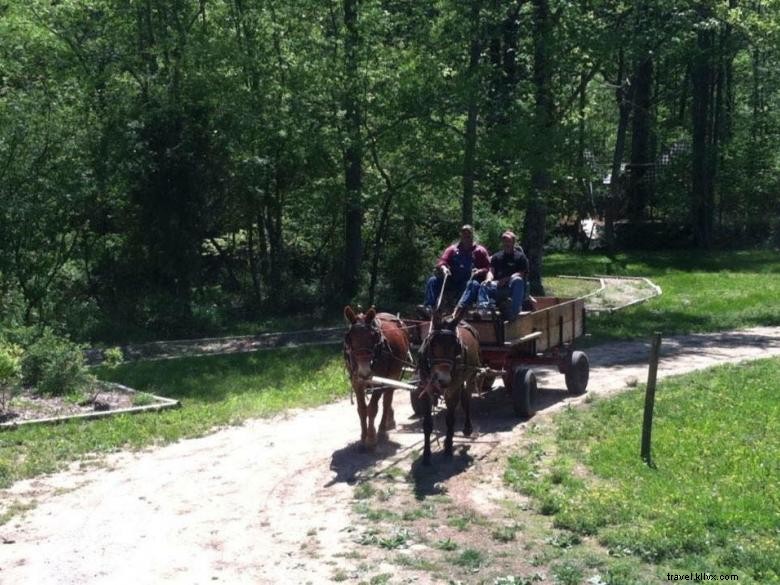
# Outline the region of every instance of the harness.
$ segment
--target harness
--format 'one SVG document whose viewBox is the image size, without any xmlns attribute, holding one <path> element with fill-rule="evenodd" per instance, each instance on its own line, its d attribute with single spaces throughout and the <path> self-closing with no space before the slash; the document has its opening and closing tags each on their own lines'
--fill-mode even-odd
<svg viewBox="0 0 780 585">
<path fill-rule="evenodd" d="M 375 320 L 370 324 L 355 322 L 344 336 L 343 350 L 347 368 L 352 376 L 354 369 L 353 357 L 366 359 L 371 357 L 371 368 L 373 369 L 377 360 L 381 357 L 383 350 L 389 350 L 388 342 L 382 333 L 381 328 L 372 326 Z M 356 350 L 352 348 L 350 336 L 355 329 L 362 330 L 368 330 L 373 338 L 377 339 L 372 348 L 363 348 Z"/>
<path fill-rule="evenodd" d="M 457 371 L 463 368 L 463 346 L 456 328 L 455 330 L 444 329 L 434 331 L 426 337 L 421 346 L 420 351 L 421 360 L 419 365 L 420 377 L 421 382 L 425 380 L 421 394 L 425 393 L 429 393 L 434 403 L 438 402 L 440 395 L 440 389 L 437 385 L 433 385 L 430 380 L 431 372 L 435 365 L 448 364 L 455 377 Z M 457 351 L 454 358 L 444 357 L 432 357 L 430 354 L 431 345 L 434 339 L 441 337 L 450 338 L 454 337 Z M 452 387 L 457 386 L 453 383 Z"/>
<path fill-rule="evenodd" d="M 425 338 L 420 348 L 420 355 L 421 359 L 419 365 L 420 381 L 426 381 L 419 395 L 429 394 L 435 403 L 439 397 L 440 389 L 430 382 L 431 371 L 435 365 L 442 364 L 450 365 L 455 380 L 470 369 L 466 362 L 463 342 L 458 331 L 462 328 L 471 332 L 474 337 L 478 339 L 478 334 L 471 324 L 462 321 L 454 330 L 444 329 L 434 331 Z M 430 346 L 432 341 L 435 336 L 455 336 L 457 341 L 457 352 L 455 358 L 435 358 L 430 356 Z M 457 387 L 458 383 L 450 384 L 450 389 Z"/>
</svg>

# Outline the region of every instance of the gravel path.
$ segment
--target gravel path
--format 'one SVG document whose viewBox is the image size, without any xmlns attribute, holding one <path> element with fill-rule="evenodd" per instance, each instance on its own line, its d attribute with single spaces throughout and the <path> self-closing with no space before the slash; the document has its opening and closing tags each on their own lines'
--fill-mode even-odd
<svg viewBox="0 0 780 585">
<path fill-rule="evenodd" d="M 394 463 L 407 470 L 411 464 L 411 451 L 419 447 L 421 436 L 404 394 L 396 395 L 396 418 L 400 425 L 374 455 L 360 452 L 355 445 L 359 423 L 348 400 L 267 420 L 256 420 L 203 437 L 141 452 L 115 454 L 99 469 L 81 470 L 77 464 L 60 474 L 21 482 L 0 493 L 0 509 L 35 501 L 37 506 L 0 527 L 0 584 L 84 584 L 329 583 L 338 568 L 351 575 L 358 561 L 345 557 L 353 548 L 352 483 Z M 780 355 L 780 327 L 701 335 L 681 336 L 665 340 L 659 372 L 660 378 L 724 363 Z M 498 470 L 503 449 L 522 438 L 526 425 L 511 417 L 509 403 L 499 392 L 475 402 L 475 438 L 470 443 L 474 465 L 448 481 L 461 481 L 485 470 L 483 462 L 493 460 Z M 592 366 L 590 390 L 602 396 L 621 391 L 630 376 L 644 382 L 649 344 L 640 342 L 601 345 L 588 350 Z M 562 376 L 556 372 L 540 372 L 542 409 L 532 420 L 542 420 L 566 404 L 581 402 L 566 395 Z"/>
</svg>

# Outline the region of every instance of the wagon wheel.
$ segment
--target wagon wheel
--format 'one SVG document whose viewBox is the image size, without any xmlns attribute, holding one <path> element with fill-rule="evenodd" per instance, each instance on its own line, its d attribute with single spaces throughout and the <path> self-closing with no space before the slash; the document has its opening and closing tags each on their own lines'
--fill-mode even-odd
<svg viewBox="0 0 780 585">
<path fill-rule="evenodd" d="M 570 394 L 574 395 L 578 395 L 582 394 L 586 391 L 589 379 L 589 363 L 586 353 L 579 351 L 574 351 L 570 355 L 566 369 L 565 376 L 566 386 Z"/>
<path fill-rule="evenodd" d="M 537 396 L 537 383 L 535 374 L 531 369 L 519 368 L 514 371 L 511 389 L 511 393 L 514 411 L 516 415 L 527 418 L 534 413 L 533 406 Z"/>
</svg>

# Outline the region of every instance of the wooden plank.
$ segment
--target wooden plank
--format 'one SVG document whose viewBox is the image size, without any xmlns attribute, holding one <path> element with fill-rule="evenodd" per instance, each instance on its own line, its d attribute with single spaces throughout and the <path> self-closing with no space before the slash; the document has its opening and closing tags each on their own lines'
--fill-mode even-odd
<svg viewBox="0 0 780 585">
<path fill-rule="evenodd" d="M 538 330 L 542 334 L 535 339 L 537 352 L 542 352 L 561 343 L 571 343 L 585 332 L 582 314 L 584 307 L 584 300 L 553 297 L 537 297 L 536 310 L 522 315 L 515 320 L 504 324 L 504 342 L 511 343 Z M 495 336 L 490 336 L 491 341 Z"/>
<path fill-rule="evenodd" d="M 469 321 L 469 323 L 477 332 L 479 336 L 480 345 L 496 345 L 499 341 L 496 334 L 496 323 L 492 321 Z"/>
<path fill-rule="evenodd" d="M 412 384 L 398 380 L 381 377 L 377 376 L 373 376 L 370 381 L 372 385 L 383 386 L 389 386 L 398 389 L 407 390 L 411 391 L 417 388 Z"/>
<path fill-rule="evenodd" d="M 181 407 L 181 403 L 177 400 L 171 399 L 151 394 L 149 395 L 160 402 L 154 404 L 104 411 L 91 412 L 87 413 L 71 415 L 65 415 L 39 419 L 25 420 L 16 422 L 12 421 L 0 424 L 0 430 L 13 429 L 23 426 L 27 426 L 51 424 L 56 424 L 76 420 L 90 420 L 108 417 L 123 414 L 136 414 L 144 412 L 157 411 L 173 408 L 177 408 Z"/>
</svg>

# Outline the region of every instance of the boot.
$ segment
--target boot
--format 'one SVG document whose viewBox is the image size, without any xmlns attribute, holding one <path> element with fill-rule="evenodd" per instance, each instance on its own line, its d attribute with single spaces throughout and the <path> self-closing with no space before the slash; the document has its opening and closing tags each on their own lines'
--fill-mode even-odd
<svg viewBox="0 0 780 585">
<path fill-rule="evenodd" d="M 432 315 L 432 307 L 425 305 L 418 305 L 416 308 L 418 317 L 424 319 L 430 319 Z"/>
</svg>

